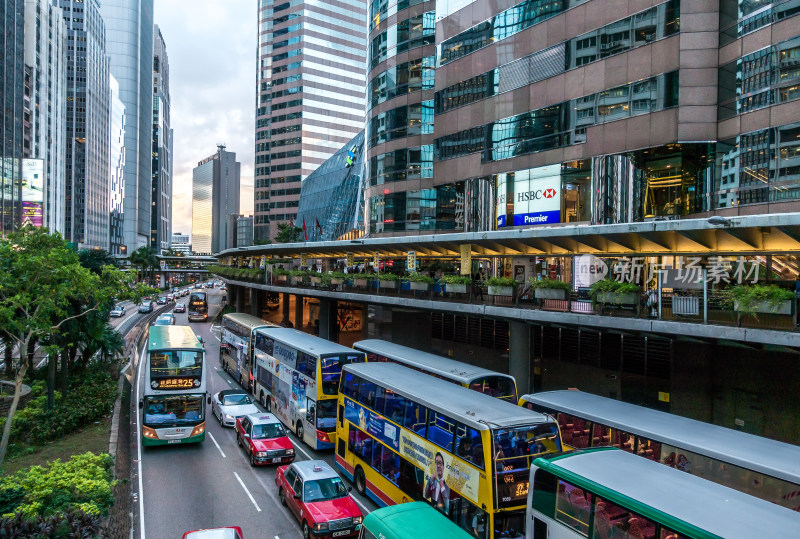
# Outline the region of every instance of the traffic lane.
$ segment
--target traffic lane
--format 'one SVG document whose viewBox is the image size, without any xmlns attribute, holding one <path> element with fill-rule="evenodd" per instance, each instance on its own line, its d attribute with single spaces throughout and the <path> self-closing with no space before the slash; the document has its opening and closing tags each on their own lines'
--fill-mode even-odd
<svg viewBox="0 0 800 539">
<path fill-rule="evenodd" d="M 210 415 L 206 417 L 207 441 L 202 444 L 169 447 L 143 448 L 143 467 L 145 519 L 145 534 L 154 537 L 169 537 L 193 529 L 234 525 L 240 526 L 247 537 L 300 537 L 298 527 L 281 510 L 276 498 L 271 497 L 263 488 L 247 462 L 232 457 L 233 449 L 217 447 L 217 441 L 226 439 L 226 434 Z M 225 382 L 209 375 L 210 392 L 218 391 Z M 207 324 L 199 324 L 196 333 L 205 338 Z M 209 358 L 214 357 L 215 346 L 207 348 Z"/>
<path fill-rule="evenodd" d="M 296 460 L 323 460 L 338 472 L 335 462 L 335 454 L 331 451 L 319 451 L 311 448 L 305 443 L 300 441 L 293 432 L 287 429 L 288 434 L 295 448 L 296 454 Z M 364 514 L 365 515 L 379 507 L 371 499 L 360 495 L 354 488 L 351 493 Z M 219 378 L 224 381 L 224 385 L 220 385 L 221 389 L 235 388 L 240 390 L 240 387 L 229 374 L 222 370 L 218 364 L 210 363 L 214 365 L 215 371 Z M 235 431 L 231 429 L 225 429 L 229 431 L 226 447 L 233 447 L 240 453 L 242 461 L 247 461 L 247 457 L 244 451 L 236 445 Z M 264 488 L 271 489 L 277 494 L 277 488 L 274 481 L 275 467 L 267 467 L 269 480 L 264 483 Z M 259 410 L 264 411 L 260 403 L 255 403 Z M 212 416 L 211 421 L 218 425 L 218 421 Z M 217 348 L 219 343 L 215 342 Z M 286 513 L 290 514 L 287 508 Z"/>
</svg>

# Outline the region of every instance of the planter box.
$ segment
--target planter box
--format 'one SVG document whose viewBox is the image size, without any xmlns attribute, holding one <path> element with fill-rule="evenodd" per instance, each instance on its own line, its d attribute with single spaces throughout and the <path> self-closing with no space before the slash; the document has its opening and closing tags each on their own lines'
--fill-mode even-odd
<svg viewBox="0 0 800 539">
<path fill-rule="evenodd" d="M 752 306 L 754 313 L 785 315 L 792 315 L 792 300 L 783 300 L 777 305 L 761 300 L 763 301 L 754 302 Z M 734 310 L 740 311 L 739 302 L 735 300 L 734 305 Z"/>
<path fill-rule="evenodd" d="M 416 282 L 412 281 L 411 280 L 410 285 L 411 290 L 426 291 L 430 289 L 431 285 L 430 283 L 420 282 Z"/>
<path fill-rule="evenodd" d="M 380 288 L 390 288 L 392 289 L 397 288 L 397 281 L 388 281 L 380 280 L 379 283 Z"/>
<path fill-rule="evenodd" d="M 467 285 L 462 283 L 445 283 L 445 291 L 451 293 L 467 293 Z"/>
<path fill-rule="evenodd" d="M 353 282 L 354 282 L 354 286 L 363 288 L 367 288 L 368 286 L 368 280 L 366 279 L 354 279 Z"/>
<path fill-rule="evenodd" d="M 488 295 L 497 296 L 514 296 L 514 287 L 510 286 L 500 286 L 488 285 Z"/>
<path fill-rule="evenodd" d="M 674 315 L 697 316 L 700 312 L 700 303 L 698 297 L 684 296 L 673 296 L 672 301 L 672 311 Z"/>
<path fill-rule="evenodd" d="M 537 299 L 562 300 L 566 300 L 567 290 L 560 289 L 540 288 L 534 288 L 534 297 Z"/>
<path fill-rule="evenodd" d="M 330 282 L 331 282 L 331 285 L 342 285 L 344 281 L 344 279 L 340 278 L 332 278 Z"/>
<path fill-rule="evenodd" d="M 636 305 L 639 300 L 639 293 L 626 293 L 620 294 L 612 292 L 601 292 L 597 294 L 597 302 L 600 303 L 624 305 Z"/>
</svg>

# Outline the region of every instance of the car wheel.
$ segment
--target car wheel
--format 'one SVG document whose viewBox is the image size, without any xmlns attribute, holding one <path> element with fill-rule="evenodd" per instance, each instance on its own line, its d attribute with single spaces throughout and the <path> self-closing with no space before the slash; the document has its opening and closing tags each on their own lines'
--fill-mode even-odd
<svg viewBox="0 0 800 539">
<path fill-rule="evenodd" d="M 310 532 L 307 521 L 306 523 L 305 521 L 303 524 L 303 535 L 304 539 L 310 539 Z"/>
<path fill-rule="evenodd" d="M 296 433 L 298 438 L 302 441 L 303 441 L 303 436 L 304 432 L 302 424 L 302 422 L 298 421 L 296 429 Z"/>
<path fill-rule="evenodd" d="M 283 487 L 279 487 L 279 497 L 281 504 L 285 506 L 287 505 L 286 503 L 285 492 L 283 489 Z"/>
<path fill-rule="evenodd" d="M 357 492 L 362 495 L 366 495 L 366 482 L 364 473 L 361 467 L 356 467 L 354 474 L 354 481 Z"/>
</svg>

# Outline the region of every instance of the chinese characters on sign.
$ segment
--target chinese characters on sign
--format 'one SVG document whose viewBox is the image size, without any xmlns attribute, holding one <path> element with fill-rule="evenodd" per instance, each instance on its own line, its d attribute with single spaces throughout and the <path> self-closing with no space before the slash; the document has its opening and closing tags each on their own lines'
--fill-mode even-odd
<svg viewBox="0 0 800 539">
<path fill-rule="evenodd" d="M 698 256 L 677 256 L 675 260 L 675 268 L 669 267 L 665 263 L 652 262 L 645 265 L 645 257 L 623 257 L 619 258 L 613 268 L 612 273 L 614 279 L 619 282 L 636 283 L 647 283 L 655 279 L 660 275 L 664 277 L 670 272 L 671 281 L 676 284 L 695 285 L 703 283 L 704 277 L 706 282 L 711 284 L 730 283 L 742 284 L 746 283 L 755 284 L 758 280 L 759 260 L 748 260 L 740 256 L 735 260 L 729 260 L 721 256 L 710 256 L 703 265 L 703 258 Z"/>
</svg>

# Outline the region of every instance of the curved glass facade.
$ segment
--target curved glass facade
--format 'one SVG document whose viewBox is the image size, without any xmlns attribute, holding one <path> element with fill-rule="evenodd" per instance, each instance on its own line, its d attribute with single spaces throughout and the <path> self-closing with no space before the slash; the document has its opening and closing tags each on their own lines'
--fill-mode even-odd
<svg viewBox="0 0 800 539">
<path fill-rule="evenodd" d="M 423 14 L 414 16 L 390 27 L 371 38 L 368 54 L 368 69 L 373 69 L 381 62 L 398 54 L 417 47 L 434 44 L 435 38 L 435 12 L 431 11 Z"/>
</svg>

